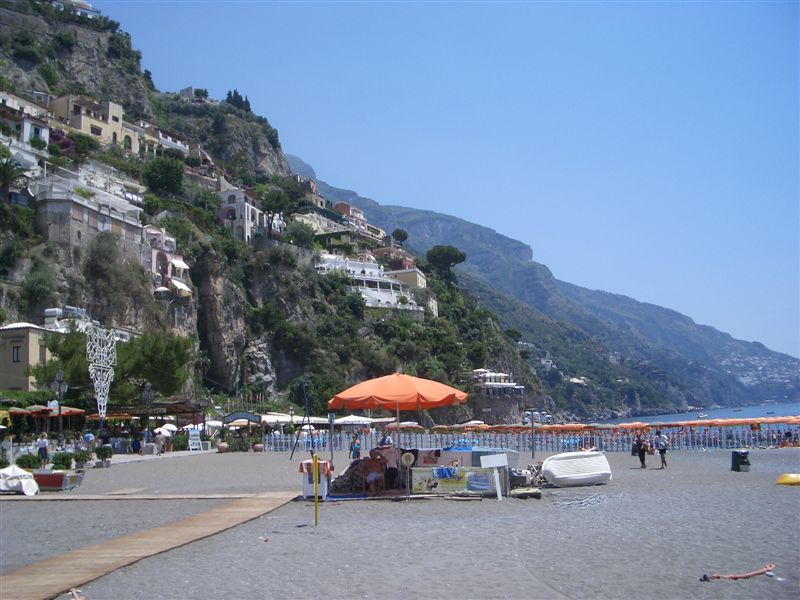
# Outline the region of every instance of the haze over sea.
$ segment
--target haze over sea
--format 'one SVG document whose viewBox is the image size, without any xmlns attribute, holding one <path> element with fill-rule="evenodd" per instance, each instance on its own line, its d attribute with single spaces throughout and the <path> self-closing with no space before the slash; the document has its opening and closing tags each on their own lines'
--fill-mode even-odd
<svg viewBox="0 0 800 600">
<path fill-rule="evenodd" d="M 709 420 L 724 418 L 744 418 L 774 416 L 800 416 L 800 400 L 788 403 L 776 404 L 765 404 L 753 406 L 719 408 L 719 409 L 696 410 L 688 412 L 647 416 L 649 417 L 622 418 L 602 421 L 608 423 L 619 423 L 637 421 L 646 423 L 657 422 L 672 422 L 690 420 L 696 420 L 701 413 L 706 414 Z"/>
</svg>

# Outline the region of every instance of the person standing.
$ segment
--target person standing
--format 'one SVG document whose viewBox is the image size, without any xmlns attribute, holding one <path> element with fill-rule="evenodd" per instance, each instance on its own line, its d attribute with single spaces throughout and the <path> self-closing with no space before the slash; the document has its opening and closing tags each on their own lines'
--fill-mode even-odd
<svg viewBox="0 0 800 600">
<path fill-rule="evenodd" d="M 164 444 L 164 436 L 160 429 L 157 433 L 155 438 L 156 454 L 158 456 L 162 455 Z"/>
<path fill-rule="evenodd" d="M 360 459 L 361 451 L 360 441 L 358 435 L 354 433 L 351 441 L 350 446 L 349 457 L 353 460 Z"/>
<path fill-rule="evenodd" d="M 668 437 L 659 430 L 656 430 L 656 439 L 655 444 L 660 456 L 661 464 L 661 469 L 667 468 L 667 463 L 666 456 L 667 450 L 670 442 Z"/>
<path fill-rule="evenodd" d="M 95 452 L 94 451 L 95 436 L 91 431 L 87 429 L 84 435 L 84 443 L 87 450 L 91 453 Z"/>
<path fill-rule="evenodd" d="M 36 442 L 37 449 L 38 455 L 41 460 L 41 469 L 46 469 L 47 464 L 49 456 L 49 444 L 46 433 L 42 432 Z"/>
<path fill-rule="evenodd" d="M 640 462 L 640 468 L 646 468 L 646 463 L 647 443 L 641 433 L 637 433 L 634 440 L 634 452 L 638 455 Z"/>
</svg>

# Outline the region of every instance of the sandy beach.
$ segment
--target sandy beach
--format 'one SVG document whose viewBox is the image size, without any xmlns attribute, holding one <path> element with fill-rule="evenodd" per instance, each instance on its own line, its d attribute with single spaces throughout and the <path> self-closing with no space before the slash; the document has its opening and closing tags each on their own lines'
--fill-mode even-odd
<svg viewBox="0 0 800 600">
<path fill-rule="evenodd" d="M 353 598 L 511 598 L 630 599 L 643 597 L 745 599 L 761 597 L 794 598 L 800 595 L 800 488 L 775 485 L 779 474 L 800 471 L 800 450 L 786 449 L 751 451 L 752 470 L 746 473 L 730 472 L 730 452 L 671 452 L 669 470 L 638 469 L 638 459 L 622 453 L 608 455 L 615 478 L 606 486 L 544 490 L 542 500 L 477 500 L 415 499 L 408 501 L 345 501 L 321 503 L 319 528 L 314 528 L 313 503 L 301 499 L 232 529 L 125 567 L 81 587 L 87 599 L 194 596 L 235 599 L 312 597 Z M 80 489 L 46 497 L 75 498 L 67 501 L 0 501 L 0 573 L 79 547 L 209 510 L 226 500 L 78 500 L 82 497 L 124 493 L 154 495 L 236 493 L 302 489 L 297 463 L 304 455 L 250 454 L 207 454 L 119 464 L 90 472 Z M 753 571 L 769 563 L 777 564 L 774 577 L 761 576 L 739 581 L 698 581 L 703 574 Z M 346 464 L 346 455 L 336 455 L 337 472 Z M 658 457 L 649 457 L 651 468 Z"/>
</svg>

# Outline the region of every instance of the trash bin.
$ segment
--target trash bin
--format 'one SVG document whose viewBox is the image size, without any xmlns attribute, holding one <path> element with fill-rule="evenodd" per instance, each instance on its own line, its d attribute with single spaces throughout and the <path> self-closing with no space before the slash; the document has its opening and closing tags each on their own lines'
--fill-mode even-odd
<svg viewBox="0 0 800 600">
<path fill-rule="evenodd" d="M 749 451 L 745 450 L 733 450 L 732 455 L 731 470 L 745 472 L 750 470 Z"/>
</svg>

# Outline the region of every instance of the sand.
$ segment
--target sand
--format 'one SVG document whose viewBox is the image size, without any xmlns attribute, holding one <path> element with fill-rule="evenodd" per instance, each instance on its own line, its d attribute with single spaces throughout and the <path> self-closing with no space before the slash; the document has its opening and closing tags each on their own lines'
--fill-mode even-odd
<svg viewBox="0 0 800 600">
<path fill-rule="evenodd" d="M 87 598 L 283 598 L 306 597 L 357 598 L 525 598 L 621 599 L 632 598 L 794 598 L 800 595 L 800 488 L 774 485 L 778 474 L 800 471 L 800 452 L 796 449 L 751 451 L 752 470 L 746 473 L 730 472 L 730 452 L 671 452 L 669 470 L 638 469 L 638 459 L 624 454 L 609 454 L 615 478 L 606 486 L 545 490 L 542 500 L 482 500 L 340 501 L 320 504 L 320 527 L 314 528 L 313 503 L 300 500 L 225 532 L 126 567 L 81 587 Z M 0 547 L 0 573 L 64 549 L 64 544 L 94 543 L 100 533 L 163 523 L 213 506 L 218 500 L 88 501 L 64 502 L 0 502 L 3 543 Z M 285 454 L 212 454 L 119 465 L 89 473 L 85 482 L 72 496 L 139 488 L 164 494 L 302 489 L 297 467 Z M 699 582 L 704 573 L 733 573 L 753 570 L 775 562 L 775 577 L 761 576 L 748 580 Z M 340 470 L 347 458 L 337 454 Z"/>
</svg>

